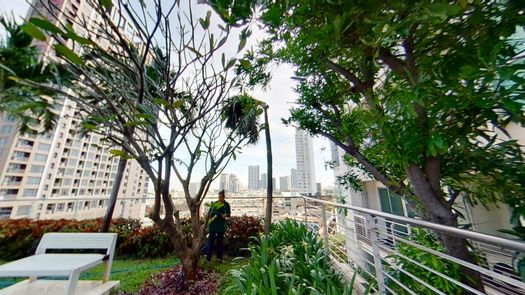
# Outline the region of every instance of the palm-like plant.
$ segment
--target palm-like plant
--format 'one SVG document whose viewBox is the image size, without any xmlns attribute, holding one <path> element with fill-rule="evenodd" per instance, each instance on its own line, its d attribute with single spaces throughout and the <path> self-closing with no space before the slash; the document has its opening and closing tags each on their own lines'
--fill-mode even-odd
<svg viewBox="0 0 525 295">
<path fill-rule="evenodd" d="M 31 126 L 42 125 L 46 131 L 52 128 L 55 120 L 55 116 L 52 110 L 52 101 L 49 96 L 50 92 L 27 85 L 24 81 L 29 80 L 40 83 L 58 82 L 60 72 L 60 67 L 50 63 L 45 64 L 39 60 L 39 55 L 36 47 L 32 46 L 32 37 L 25 33 L 23 25 L 18 25 L 15 21 L 0 16 L 0 23 L 6 31 L 6 38 L 0 42 L 0 112 L 4 112 L 15 118 L 20 124 L 20 130 L 22 133 L 28 131 Z"/>
<path fill-rule="evenodd" d="M 223 108 L 222 114 L 226 127 L 232 130 L 233 133 L 240 136 L 249 136 L 249 143 L 254 144 L 259 140 L 259 133 L 261 129 L 265 130 L 266 147 L 267 155 L 267 202 L 265 216 L 265 234 L 269 235 L 272 217 L 273 187 L 272 174 L 273 166 L 270 131 L 268 119 L 268 104 L 256 99 L 245 93 L 229 98 Z M 259 116 L 264 113 L 264 125 L 259 124 Z"/>
</svg>

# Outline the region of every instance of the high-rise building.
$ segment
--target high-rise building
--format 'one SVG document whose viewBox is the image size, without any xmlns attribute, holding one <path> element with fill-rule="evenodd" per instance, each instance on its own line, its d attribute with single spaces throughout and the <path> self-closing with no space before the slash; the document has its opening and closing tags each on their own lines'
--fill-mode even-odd
<svg viewBox="0 0 525 295">
<path fill-rule="evenodd" d="M 297 191 L 300 193 L 310 194 L 314 195 L 316 193 L 315 178 L 315 173 L 314 158 L 312 140 L 310 136 L 304 131 L 300 129 L 296 128 L 295 142 L 296 148 L 297 177 Z"/>
<path fill-rule="evenodd" d="M 224 173 L 220 175 L 219 190 L 222 190 L 229 191 L 229 174 L 225 173 Z"/>
<path fill-rule="evenodd" d="M 260 188 L 260 179 L 259 166 L 250 166 L 252 165 L 248 166 L 248 189 L 251 190 L 255 190 Z"/>
<path fill-rule="evenodd" d="M 238 193 L 240 190 L 240 182 L 236 175 L 234 174 L 230 174 L 229 181 L 229 187 L 228 192 L 233 193 Z"/>
<path fill-rule="evenodd" d="M 266 190 L 267 186 L 267 173 L 262 173 L 261 176 L 261 188 L 264 190 Z"/>
<path fill-rule="evenodd" d="M 297 183 L 297 169 L 291 169 L 291 173 L 290 180 L 291 189 L 292 191 L 296 191 L 298 186 Z"/>
<path fill-rule="evenodd" d="M 107 200 L 112 190 L 119 159 L 108 153 L 111 148 L 101 143 L 98 135 L 77 133 L 81 123 L 80 112 L 75 103 L 67 99 L 55 98 L 54 109 L 58 116 L 55 129 L 45 134 L 38 134 L 35 130 L 23 135 L 17 132 L 16 122 L 7 115 L 0 115 L 0 218 L 30 218 L 41 219 L 72 218 L 79 219 L 99 217 L 103 215 L 107 206 Z M 140 203 L 146 195 L 149 179 L 136 161 L 130 160 L 127 164 L 118 195 L 120 199 L 115 210 L 115 216 L 142 218 Z M 78 0 L 35 0 L 32 5 L 53 22 L 69 23 L 81 36 L 86 29 L 78 25 L 78 20 L 83 19 L 94 25 L 101 17 L 95 13 L 86 1 Z M 49 43 L 35 42 L 44 58 L 53 58 Z M 64 13 L 57 13 L 51 2 Z M 33 10 L 28 13 L 29 17 L 37 13 Z"/>
<path fill-rule="evenodd" d="M 279 178 L 279 182 L 280 184 L 279 188 L 280 192 L 289 192 L 290 190 L 290 177 L 288 176 L 283 176 Z"/>
<path fill-rule="evenodd" d="M 322 184 L 320 183 L 316 183 L 316 196 L 320 197 L 322 194 Z"/>
</svg>

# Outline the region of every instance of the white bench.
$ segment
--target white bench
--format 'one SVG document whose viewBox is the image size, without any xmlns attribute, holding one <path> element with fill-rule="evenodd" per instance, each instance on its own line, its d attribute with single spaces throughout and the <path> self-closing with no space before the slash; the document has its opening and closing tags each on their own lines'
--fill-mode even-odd
<svg viewBox="0 0 525 295">
<path fill-rule="evenodd" d="M 95 295 L 108 294 L 110 290 L 119 286 L 119 281 L 109 281 L 112 263 L 117 237 L 117 233 L 46 233 L 42 238 L 37 248 L 35 255 L 8 263 L 0 265 L 0 277 L 30 277 L 28 279 L 1 290 L 0 295 L 45 294 L 63 294 L 70 295 L 91 294 Z M 79 280 L 80 273 L 102 263 L 105 265 L 102 281 L 93 281 Z M 104 250 L 104 254 L 62 253 L 46 253 L 46 250 L 54 250 L 100 249 Z M 50 276 L 68 277 L 68 280 L 37 280 L 37 277 Z"/>
</svg>

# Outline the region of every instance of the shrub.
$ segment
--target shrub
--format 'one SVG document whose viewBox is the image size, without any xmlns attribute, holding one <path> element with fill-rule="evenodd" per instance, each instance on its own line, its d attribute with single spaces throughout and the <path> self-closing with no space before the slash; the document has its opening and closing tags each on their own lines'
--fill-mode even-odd
<svg viewBox="0 0 525 295">
<path fill-rule="evenodd" d="M 149 226 L 151 227 L 139 228 L 129 234 L 128 238 L 125 239 L 119 244 L 117 254 L 123 256 L 131 256 L 141 258 L 163 257 L 173 253 L 173 246 L 167 235 L 156 226 Z"/>
<path fill-rule="evenodd" d="M 36 249 L 39 240 L 45 232 L 96 232 L 101 228 L 102 219 L 95 219 L 78 221 L 74 220 L 40 220 L 36 221 L 25 219 L 4 220 L 0 221 L 0 259 L 9 261 L 27 256 Z M 139 219 L 125 219 L 119 218 L 113 220 L 109 230 L 118 234 L 116 253 L 119 256 L 127 256 L 139 258 L 160 257 L 173 253 L 173 247 L 171 242 L 165 234 L 156 226 L 142 228 Z M 225 237 L 226 254 L 232 256 L 239 256 L 242 248 L 248 248 L 249 236 L 258 236 L 262 230 L 262 223 L 260 219 L 247 216 L 241 217 L 231 217 Z M 186 242 L 191 246 L 191 225 L 190 220 L 186 219 L 181 221 Z"/>
<path fill-rule="evenodd" d="M 230 271 L 236 284 L 231 288 L 236 288 L 244 294 L 351 294 L 352 287 L 344 283 L 341 277 L 329 267 L 328 260 L 324 253 L 322 242 L 315 234 L 307 230 L 304 225 L 289 220 L 276 225 L 268 238 L 264 237 L 259 238 L 257 244 L 250 247 L 251 256 L 249 264 L 239 270 Z"/>
<path fill-rule="evenodd" d="M 397 268 L 403 268 L 402 269 L 407 272 L 418 277 L 423 281 L 436 288 L 448 294 L 458 294 L 462 293 L 462 288 L 444 278 L 425 269 L 394 253 L 388 256 L 390 263 L 386 265 L 386 269 L 391 276 L 418 294 L 434 294 L 436 293 Z M 395 251 L 436 271 L 462 282 L 462 277 L 459 265 L 455 263 L 442 259 L 430 253 L 400 241 L 394 247 Z M 444 248 L 439 242 L 435 234 L 418 228 L 412 228 L 411 233 L 407 239 L 417 244 L 440 252 L 444 252 Z M 408 292 L 392 280 L 388 280 L 387 285 L 398 294 L 408 294 Z M 396 268 L 390 267 L 389 264 L 396 265 Z"/>
<path fill-rule="evenodd" d="M 148 295 L 153 294 L 160 295 L 183 294 L 216 294 L 219 281 L 219 275 L 212 272 L 207 272 L 201 269 L 197 269 L 197 274 L 194 281 L 190 282 L 184 279 L 184 273 L 182 269 L 182 265 L 178 265 L 171 269 L 160 273 L 148 279 L 144 285 L 135 295 Z"/>
<path fill-rule="evenodd" d="M 225 254 L 233 257 L 249 255 L 249 251 L 247 251 L 250 241 L 250 237 L 259 237 L 263 230 L 262 219 L 246 215 L 241 217 L 234 216 L 230 217 L 225 235 Z"/>
<path fill-rule="evenodd" d="M 159 295 L 182 294 L 207 294 L 216 294 L 218 289 L 219 277 L 216 273 L 206 272 L 198 268 L 195 280 L 192 283 L 184 279 L 184 275 L 181 264 L 177 266 L 154 276 L 146 281 L 143 287 L 135 295 L 147 295 L 154 294 Z"/>
</svg>

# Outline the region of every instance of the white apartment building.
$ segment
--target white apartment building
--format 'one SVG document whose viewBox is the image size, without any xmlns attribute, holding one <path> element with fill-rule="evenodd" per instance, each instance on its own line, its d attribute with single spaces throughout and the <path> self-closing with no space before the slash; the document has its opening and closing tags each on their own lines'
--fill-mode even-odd
<svg viewBox="0 0 525 295">
<path fill-rule="evenodd" d="M 296 191 L 297 189 L 297 169 L 293 169 L 292 167 L 291 171 L 290 180 L 291 189 L 292 191 Z"/>
<path fill-rule="evenodd" d="M 230 174 L 229 181 L 229 188 L 228 192 L 233 193 L 239 193 L 240 191 L 240 181 L 235 174 Z"/>
<path fill-rule="evenodd" d="M 229 174 L 225 173 L 224 173 L 220 175 L 219 186 L 219 191 L 222 190 L 229 191 Z"/>
<path fill-rule="evenodd" d="M 279 184 L 280 184 L 279 188 L 280 192 L 289 192 L 290 190 L 290 177 L 288 176 L 281 176 L 283 177 L 279 177 Z"/>
<path fill-rule="evenodd" d="M 260 182 L 260 175 L 259 166 L 250 166 L 252 165 L 248 166 L 248 189 L 251 190 L 256 190 L 260 188 L 261 187 Z"/>
<path fill-rule="evenodd" d="M 24 135 L 18 133 L 16 123 L 6 115 L 0 115 L 0 219 L 15 218 L 53 219 L 64 218 L 84 219 L 104 216 L 107 205 L 107 201 L 112 189 L 119 159 L 111 156 L 108 147 L 101 143 L 98 135 L 76 133 L 80 125 L 79 111 L 73 101 L 56 98 L 54 107 L 57 115 L 57 123 L 53 130 L 45 134 L 39 134 L 35 131 Z M 119 191 L 119 200 L 115 208 L 114 217 L 142 217 L 144 208 L 143 199 L 147 191 L 149 179 L 136 161 L 129 160 Z M 75 18 L 84 18 L 94 24 L 100 18 L 84 0 L 35 0 L 33 5 L 45 15 L 54 12 L 43 9 L 51 3 L 57 5 L 66 14 L 56 14 L 60 21 L 68 22 L 81 33 L 85 31 L 74 23 Z M 36 42 L 44 56 L 52 58 L 48 44 Z M 37 13 L 33 10 L 28 13 L 29 17 Z"/>
<path fill-rule="evenodd" d="M 295 142 L 296 153 L 297 175 L 297 192 L 302 193 L 308 194 L 315 195 L 316 189 L 314 157 L 312 139 L 306 132 L 296 127 Z"/>
</svg>

